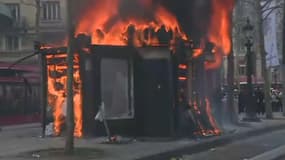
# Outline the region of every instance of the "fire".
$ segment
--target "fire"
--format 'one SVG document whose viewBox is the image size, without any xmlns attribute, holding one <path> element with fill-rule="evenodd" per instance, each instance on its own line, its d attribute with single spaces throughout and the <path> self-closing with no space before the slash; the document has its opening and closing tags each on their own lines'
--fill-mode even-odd
<svg viewBox="0 0 285 160">
<path fill-rule="evenodd" d="M 187 69 L 187 65 L 183 64 L 179 64 L 179 69 L 187 70 L 185 69 Z"/>
<path fill-rule="evenodd" d="M 180 77 L 177 78 L 181 81 L 183 81 L 187 80 L 187 77 L 180 76 Z"/>
<path fill-rule="evenodd" d="M 220 129 L 219 129 L 215 119 L 212 114 L 210 101 L 209 100 L 208 98 L 205 98 L 205 105 L 200 100 L 198 104 L 196 99 L 190 106 L 192 106 L 197 118 L 197 126 L 198 130 L 193 134 L 197 135 L 201 135 L 205 136 L 210 135 L 217 135 L 221 134 L 221 133 Z M 206 114 L 206 117 L 209 124 L 208 123 L 207 125 L 203 119 L 204 114 Z M 204 109 L 206 113 L 202 112 Z M 206 126 L 211 126 L 209 127 Z"/>
<path fill-rule="evenodd" d="M 201 49 L 194 49 L 193 52 L 193 58 L 196 58 L 203 54 L 203 50 Z"/>
<path fill-rule="evenodd" d="M 231 19 L 233 9 L 234 5 L 234 0 L 212 0 L 213 7 L 212 10 L 213 10 L 210 25 L 208 36 L 209 41 L 215 43 L 217 47 L 222 49 L 223 54 L 226 55 L 230 54 L 231 50 L 231 24 L 232 24 Z"/>
<path fill-rule="evenodd" d="M 234 5 L 234 0 L 212 0 L 212 15 L 210 23 L 210 25 L 207 36 L 208 41 L 209 41 L 215 44 L 215 53 L 214 51 L 215 62 L 206 62 L 205 64 L 205 68 L 208 69 L 216 69 L 220 67 L 222 63 L 223 59 L 223 56 L 227 56 L 231 53 L 231 49 L 232 45 L 231 40 L 232 19 L 231 18 Z"/>
<path fill-rule="evenodd" d="M 214 131 L 213 129 L 214 133 L 218 134 L 220 133 L 220 129 L 219 131 L 218 126 L 215 119 L 212 114 L 211 106 L 210 102 L 208 98 L 206 98 L 206 112 L 209 119 L 209 121 L 211 125 L 214 129 Z"/>
<path fill-rule="evenodd" d="M 79 22 L 76 30 L 76 34 L 84 33 L 92 36 L 92 44 L 111 45 L 126 45 L 130 42 L 136 46 L 143 46 L 158 45 L 161 40 L 159 36 L 160 32 L 166 32 L 163 34 L 168 35 L 167 40 L 169 43 L 169 40 L 174 40 L 178 36 L 185 40 L 188 39 L 186 35 L 181 29 L 177 20 L 175 16 L 174 16 L 161 6 L 156 7 L 153 11 L 151 7 L 152 1 L 150 0 L 140 0 L 139 3 L 143 7 L 143 11 L 153 13 L 148 17 L 143 17 L 146 15 L 136 15 L 134 12 L 134 15 L 129 15 L 126 17 L 122 17 L 119 12 L 120 8 L 120 4 L 121 0 L 106 0 L 95 3 L 82 17 Z"/>
<path fill-rule="evenodd" d="M 66 113 L 66 98 L 67 80 L 66 71 L 67 67 L 66 65 L 58 64 L 53 64 L 53 62 L 52 62 L 54 58 L 61 58 L 65 59 L 66 58 L 66 54 L 62 54 L 64 55 L 51 55 L 47 56 L 48 61 L 52 63 L 47 66 L 48 74 L 48 103 L 51 108 L 52 106 L 54 121 L 54 129 L 55 135 L 60 135 L 61 131 L 62 131 L 62 127 L 65 121 Z M 74 119 L 75 125 L 74 136 L 79 137 L 83 136 L 82 135 L 82 112 L 81 85 L 81 81 L 79 72 L 78 67 L 79 66 L 75 65 L 74 80 L 75 81 L 74 86 Z"/>
<path fill-rule="evenodd" d="M 216 69 L 220 67 L 222 63 L 223 59 L 223 56 L 221 52 L 213 52 L 215 59 L 214 57 L 215 61 L 213 62 L 205 62 L 205 69 L 207 70 L 212 69 Z"/>
</svg>

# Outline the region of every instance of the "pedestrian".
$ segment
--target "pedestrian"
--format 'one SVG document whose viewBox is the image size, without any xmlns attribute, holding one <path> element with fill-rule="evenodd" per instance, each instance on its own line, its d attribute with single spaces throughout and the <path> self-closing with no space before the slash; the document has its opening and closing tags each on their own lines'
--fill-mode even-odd
<svg viewBox="0 0 285 160">
<path fill-rule="evenodd" d="M 245 96 L 244 89 L 240 89 L 240 91 L 238 97 L 238 103 L 239 111 L 238 109 L 239 113 L 239 114 L 244 112 L 245 110 Z"/>
<path fill-rule="evenodd" d="M 257 87 L 256 91 L 255 92 L 256 98 L 257 110 L 257 114 L 259 114 L 264 115 L 265 113 L 265 108 L 264 97 L 264 93 L 261 88 Z"/>
<path fill-rule="evenodd" d="M 278 110 L 278 102 L 276 90 L 272 90 L 271 93 L 271 98 L 272 108 L 273 112 L 277 112 Z"/>
<path fill-rule="evenodd" d="M 277 97 L 277 104 L 278 112 L 282 112 L 282 107 L 283 109 L 282 104 L 282 94 L 279 90 L 276 97 Z"/>
</svg>

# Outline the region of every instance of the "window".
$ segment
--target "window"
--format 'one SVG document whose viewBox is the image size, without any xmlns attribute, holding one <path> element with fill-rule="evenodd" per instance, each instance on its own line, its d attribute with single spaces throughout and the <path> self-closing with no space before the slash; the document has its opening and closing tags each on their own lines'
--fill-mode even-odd
<svg viewBox="0 0 285 160">
<path fill-rule="evenodd" d="M 7 3 L 6 5 L 11 11 L 11 13 L 15 21 L 19 21 L 20 17 L 20 5 L 17 3 Z"/>
<path fill-rule="evenodd" d="M 131 90 L 132 87 L 130 77 L 129 70 L 128 61 L 123 59 L 118 59 L 104 58 L 101 62 L 101 89 L 102 101 L 104 102 L 105 108 L 106 119 L 124 119 L 133 118 L 134 108 L 133 109 Z"/>
<path fill-rule="evenodd" d="M 6 36 L 5 41 L 6 46 L 5 49 L 9 51 L 15 51 L 19 50 L 20 46 L 19 40 L 20 42 L 20 40 L 18 36 Z"/>
<path fill-rule="evenodd" d="M 43 2 L 42 7 L 42 19 L 45 20 L 51 21 L 58 20 L 61 18 L 60 9 L 60 2 L 58 1 L 45 1 L 47 2 Z"/>
</svg>

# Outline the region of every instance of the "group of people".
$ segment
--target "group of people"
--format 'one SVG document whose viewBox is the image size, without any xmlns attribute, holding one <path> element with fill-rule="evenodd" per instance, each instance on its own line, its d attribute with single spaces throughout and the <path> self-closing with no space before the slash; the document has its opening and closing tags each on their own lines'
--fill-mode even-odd
<svg viewBox="0 0 285 160">
<path fill-rule="evenodd" d="M 282 102 L 282 92 L 276 89 L 271 89 L 271 95 L 270 93 L 272 104 L 272 110 L 275 112 L 281 112 L 283 111 Z"/>
<path fill-rule="evenodd" d="M 255 107 L 256 111 L 256 113 L 260 115 L 264 115 L 265 113 L 265 97 L 264 92 L 260 87 L 256 87 L 254 90 L 253 97 L 252 96 L 254 102 L 252 107 Z M 282 104 L 282 92 L 276 89 L 271 88 L 270 95 L 270 99 L 272 106 L 272 111 L 275 112 L 282 112 L 283 109 Z M 238 96 L 239 108 L 239 113 L 245 112 L 246 110 L 246 106 L 248 105 L 249 101 L 249 97 L 247 94 L 245 89 L 241 89 Z"/>
</svg>

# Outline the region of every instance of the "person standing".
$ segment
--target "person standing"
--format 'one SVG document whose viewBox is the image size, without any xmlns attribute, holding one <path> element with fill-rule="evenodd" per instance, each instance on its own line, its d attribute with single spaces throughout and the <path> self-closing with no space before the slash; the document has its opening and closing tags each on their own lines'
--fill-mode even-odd
<svg viewBox="0 0 285 160">
<path fill-rule="evenodd" d="M 264 96 L 264 92 L 258 87 L 256 90 L 256 91 L 255 95 L 256 93 L 257 103 L 257 113 L 263 115 L 265 114 L 265 109 Z"/>
<path fill-rule="evenodd" d="M 238 96 L 238 102 L 239 110 L 239 114 L 244 112 L 245 110 L 245 96 L 244 89 L 241 89 Z"/>
</svg>

